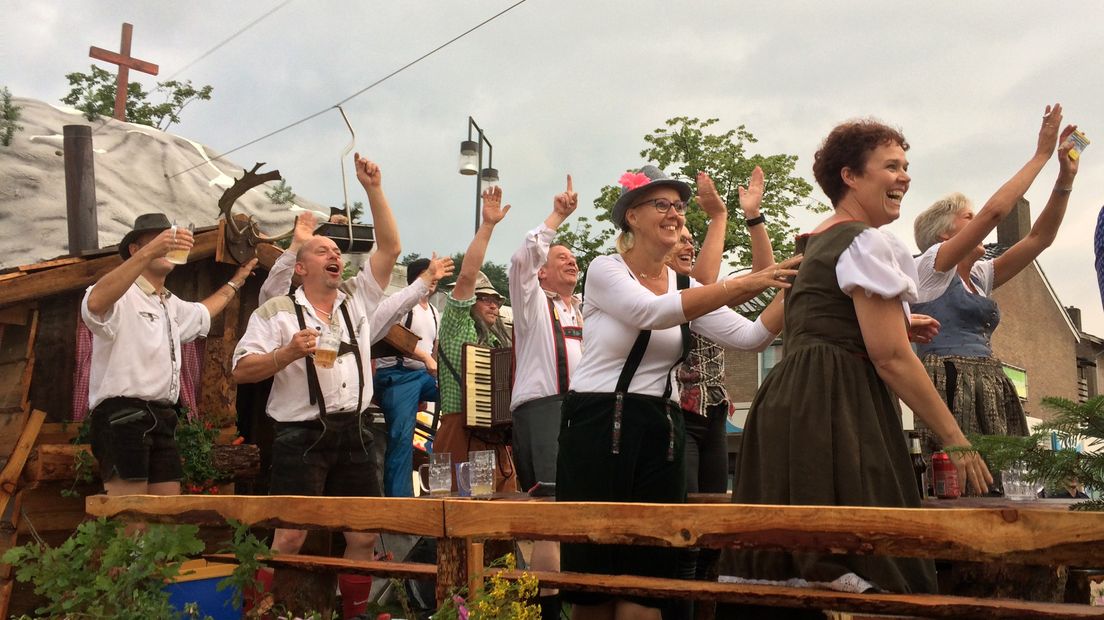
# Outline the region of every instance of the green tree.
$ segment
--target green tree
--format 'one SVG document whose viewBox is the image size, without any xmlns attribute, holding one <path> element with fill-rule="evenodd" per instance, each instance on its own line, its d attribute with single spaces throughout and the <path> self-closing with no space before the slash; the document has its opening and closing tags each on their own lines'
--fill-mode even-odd
<svg viewBox="0 0 1104 620">
<path fill-rule="evenodd" d="M 673 177 L 685 181 L 696 189 L 696 176 L 699 171 L 709 172 L 730 213 L 725 243 L 726 252 L 733 254 L 733 265 L 751 264 L 750 240 L 739 205 L 738 186 L 746 185 L 755 166 L 763 168 L 766 184 L 761 211 L 766 216 L 768 229 L 777 259 L 792 254 L 795 228 L 789 221 L 790 212 L 797 207 L 824 212 L 829 207 L 811 199 L 812 185 L 794 172 L 797 156 L 785 154 L 767 155 L 749 155 L 747 146 L 758 141 L 744 125 L 717 134 L 718 119 L 675 117 L 643 138 L 649 146 L 639 153 L 645 162 L 653 162 Z M 558 241 L 572 248 L 581 267 L 598 255 L 609 251 L 606 244 L 615 232 L 609 225 L 597 231 L 589 220 L 580 217 L 576 224 L 566 223 L 559 231 Z M 604 186 L 594 204 L 598 211 L 597 222 L 610 222 L 612 208 L 620 193 L 619 185 Z M 707 226 L 706 217 L 693 197 L 687 215 L 687 225 L 696 239 L 703 239 Z"/>
<path fill-rule="evenodd" d="M 13 138 L 15 131 L 20 131 L 24 128 L 16 123 L 21 117 L 22 106 L 13 105 L 11 94 L 7 86 L 0 88 L 0 145 L 9 146 Z"/>
<path fill-rule="evenodd" d="M 415 252 L 411 252 L 406 254 L 402 256 L 398 262 L 402 265 L 407 266 L 413 262 L 423 257 L 419 253 Z"/>
<path fill-rule="evenodd" d="M 126 121 L 152 126 L 166 131 L 172 124 L 180 122 L 179 113 L 194 100 L 210 100 L 213 87 L 209 85 L 196 88 L 189 79 L 185 81 L 171 80 L 157 83 L 155 91 L 164 95 L 165 101 L 158 104 L 148 102 L 149 93 L 136 81 L 127 82 Z M 72 90 L 61 101 L 82 111 L 88 120 L 95 120 L 102 115 L 111 116 L 114 112 L 116 85 L 115 76 L 92 64 L 90 74 L 76 72 L 65 75 Z"/>
<path fill-rule="evenodd" d="M 291 204 L 295 201 L 296 196 L 291 187 L 284 179 L 280 179 L 279 183 L 270 190 L 264 192 L 266 196 L 274 205 L 280 205 Z"/>
</svg>

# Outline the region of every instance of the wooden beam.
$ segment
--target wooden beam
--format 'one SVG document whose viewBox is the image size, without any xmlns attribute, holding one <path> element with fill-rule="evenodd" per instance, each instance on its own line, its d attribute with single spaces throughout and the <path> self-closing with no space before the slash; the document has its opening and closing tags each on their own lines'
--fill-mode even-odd
<svg viewBox="0 0 1104 620">
<path fill-rule="evenodd" d="M 444 500 L 446 535 L 456 538 L 506 538 L 679 547 L 691 546 L 797 550 L 844 554 L 879 555 L 1051 565 L 1095 566 L 1104 555 L 1104 519 L 1098 514 L 1055 509 L 907 509 L 828 506 L 606 504 L 602 503 Z"/>
<path fill-rule="evenodd" d="M 7 306 L 23 301 L 40 298 L 91 285 L 122 262 L 122 258 L 115 253 L 93 259 L 65 264 L 56 268 L 28 273 L 21 277 L 10 280 L 4 285 L 4 294 L 0 301 L 0 306 Z M 193 262 L 211 257 L 214 253 L 217 231 L 211 230 L 196 234 L 195 243 L 189 256 L 189 262 Z"/>
<path fill-rule="evenodd" d="M 541 587 L 556 587 L 566 589 L 607 593 L 622 597 L 635 596 L 670 598 L 688 598 L 714 600 L 721 602 L 819 610 L 834 610 L 927 617 L 978 618 L 1104 618 L 1104 608 L 1085 605 L 1043 603 L 1006 599 L 986 599 L 937 595 L 861 594 L 777 586 L 694 581 L 633 576 L 527 571 L 538 579 Z M 523 571 L 505 571 L 501 569 L 487 569 L 488 575 L 502 572 L 509 579 L 518 579 Z"/>
<path fill-rule="evenodd" d="M 7 463 L 0 473 L 0 514 L 4 513 L 11 498 L 17 489 L 17 484 L 28 456 L 35 443 L 36 438 L 46 416 L 45 412 L 35 410 L 30 415 L 19 439 Z"/>
<path fill-rule="evenodd" d="M 85 451 L 91 454 L 91 447 L 86 444 L 39 444 L 34 449 L 28 459 L 23 474 L 23 480 L 28 483 L 35 483 L 51 481 L 70 481 L 76 478 L 76 460 L 79 452 Z M 223 445 L 217 444 L 212 447 L 213 452 L 212 457 L 216 467 L 227 472 L 225 480 L 241 478 L 255 478 L 260 473 L 260 451 L 258 446 L 252 444 L 232 445 Z M 92 474 L 98 476 L 98 465 L 94 464 Z"/>
<path fill-rule="evenodd" d="M 234 519 L 252 526 L 300 529 L 322 529 L 342 531 L 370 531 L 440 537 L 444 535 L 442 502 L 433 500 L 410 498 L 374 498 L 279 496 L 156 496 L 144 495 L 116 496 L 96 495 L 86 498 L 86 512 L 90 515 L 160 523 L 184 523 L 221 525 L 228 519 Z"/>
<path fill-rule="evenodd" d="M 439 538 L 437 542 L 437 562 L 436 599 L 439 606 L 457 591 L 468 585 L 467 559 L 466 548 L 469 541 L 456 538 Z"/>
<path fill-rule="evenodd" d="M 435 564 L 386 561 L 367 561 L 330 557 L 306 555 L 274 554 L 271 558 L 258 558 L 262 563 L 275 567 L 285 566 L 313 572 L 331 572 L 383 576 L 407 579 L 432 579 L 436 577 L 437 569 Z M 211 562 L 237 563 L 237 560 L 233 554 L 208 554 L 203 557 Z"/>
</svg>

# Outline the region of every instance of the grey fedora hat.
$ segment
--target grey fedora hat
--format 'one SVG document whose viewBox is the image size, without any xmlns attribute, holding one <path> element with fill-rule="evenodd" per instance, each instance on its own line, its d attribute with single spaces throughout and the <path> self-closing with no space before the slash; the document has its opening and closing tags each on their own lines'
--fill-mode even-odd
<svg viewBox="0 0 1104 620">
<path fill-rule="evenodd" d="M 137 237 L 148 232 L 159 232 L 169 229 L 172 225 L 165 214 L 159 212 L 139 215 L 136 219 L 133 229 L 126 234 L 120 242 L 118 248 L 120 254 L 124 260 L 129 259 L 131 255 L 129 249 L 129 245 L 136 241 Z"/>
<path fill-rule="evenodd" d="M 611 219 L 621 230 L 627 230 L 626 212 L 641 195 L 658 186 L 668 186 L 678 191 L 681 200 L 688 201 L 692 194 L 691 187 L 685 182 L 672 178 L 655 166 L 649 164 L 641 168 L 639 173 L 626 172 L 620 179 L 621 193 L 612 210 Z"/>
</svg>

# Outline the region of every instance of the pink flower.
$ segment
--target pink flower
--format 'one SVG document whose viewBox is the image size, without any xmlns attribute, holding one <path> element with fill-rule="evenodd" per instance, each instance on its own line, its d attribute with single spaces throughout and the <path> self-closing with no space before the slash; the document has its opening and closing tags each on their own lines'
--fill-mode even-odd
<svg viewBox="0 0 1104 620">
<path fill-rule="evenodd" d="M 625 191 L 630 191 L 646 185 L 651 182 L 651 179 L 643 173 L 639 173 L 626 172 L 619 178 L 619 184 L 623 187 Z"/>
<path fill-rule="evenodd" d="M 469 614 L 468 610 L 466 607 L 464 599 L 458 595 L 454 595 L 452 600 L 456 603 L 457 607 L 458 616 L 459 620 L 468 620 Z"/>
</svg>

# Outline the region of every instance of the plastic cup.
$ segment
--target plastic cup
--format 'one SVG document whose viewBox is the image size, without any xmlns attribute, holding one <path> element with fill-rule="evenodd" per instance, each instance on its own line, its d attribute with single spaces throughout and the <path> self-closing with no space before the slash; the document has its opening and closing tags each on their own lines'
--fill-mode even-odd
<svg viewBox="0 0 1104 620">
<path fill-rule="evenodd" d="M 190 249 L 175 249 L 168 252 L 165 257 L 168 262 L 179 265 L 187 264 L 190 252 Z M 175 241 L 178 228 L 176 224 L 174 224 L 171 229 L 173 232 L 173 237 Z M 194 224 L 188 224 L 187 229 L 190 231 L 194 232 Z"/>
</svg>

